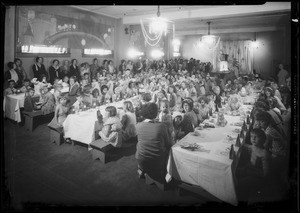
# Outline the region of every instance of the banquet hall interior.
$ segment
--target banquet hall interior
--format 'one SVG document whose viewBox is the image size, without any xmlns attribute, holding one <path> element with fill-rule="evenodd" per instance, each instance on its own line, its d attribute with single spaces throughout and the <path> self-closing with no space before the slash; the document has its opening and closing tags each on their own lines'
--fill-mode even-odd
<svg viewBox="0 0 300 213">
<path fill-rule="evenodd" d="M 59 208 L 121 206 L 189 206 L 206 209 L 253 209 L 258 210 L 283 209 L 289 212 L 297 209 L 298 183 L 298 146 L 293 125 L 297 116 L 292 104 L 294 75 L 292 53 L 293 27 L 299 23 L 292 15 L 293 2 L 266 2 L 262 4 L 242 5 L 49 5 L 1 5 L 3 37 L 3 101 L 2 186 L 2 205 L 5 210 L 43 210 Z"/>
</svg>

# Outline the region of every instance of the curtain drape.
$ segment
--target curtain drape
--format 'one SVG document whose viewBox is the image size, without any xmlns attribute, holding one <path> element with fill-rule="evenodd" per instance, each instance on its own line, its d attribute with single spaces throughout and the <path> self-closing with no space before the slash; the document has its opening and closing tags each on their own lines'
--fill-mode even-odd
<svg viewBox="0 0 300 213">
<path fill-rule="evenodd" d="M 252 41 L 250 40 L 239 40 L 237 41 L 220 41 L 218 45 L 213 51 L 213 63 L 214 71 L 219 71 L 219 64 L 222 54 L 227 54 L 228 56 L 228 63 L 229 69 L 232 69 L 234 65 L 234 61 L 236 61 L 238 65 L 239 74 L 249 74 L 253 73 L 253 49 L 251 45 Z"/>
</svg>

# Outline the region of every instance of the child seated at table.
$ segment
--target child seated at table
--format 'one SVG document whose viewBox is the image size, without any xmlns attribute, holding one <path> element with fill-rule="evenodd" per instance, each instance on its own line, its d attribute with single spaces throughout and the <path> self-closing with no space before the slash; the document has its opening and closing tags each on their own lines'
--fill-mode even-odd
<svg viewBox="0 0 300 213">
<path fill-rule="evenodd" d="M 69 115 L 70 109 L 69 103 L 70 101 L 67 94 L 66 94 L 58 97 L 58 103 L 55 109 L 55 112 L 54 117 L 50 123 L 47 125 L 54 128 L 61 127 L 62 127 L 65 120 L 66 120 L 68 113 Z"/>
<path fill-rule="evenodd" d="M 27 93 L 25 97 L 24 104 L 24 111 L 29 112 L 31 112 L 36 111 L 41 109 L 41 106 L 36 104 L 38 102 L 39 98 L 39 96 L 34 96 L 35 94 L 35 92 L 33 88 L 29 88 Z"/>
<path fill-rule="evenodd" d="M 181 112 L 175 111 L 172 116 L 173 118 L 173 126 L 174 130 L 173 137 L 174 142 L 176 142 L 185 136 L 185 134 L 183 130 L 182 132 L 181 124 L 183 120 L 183 114 Z"/>
<path fill-rule="evenodd" d="M 53 94 L 51 93 L 50 92 L 48 87 L 46 86 L 45 86 L 40 89 L 40 97 L 39 101 L 41 109 L 44 115 L 46 115 L 54 112 L 55 110 L 55 99 Z"/>
<path fill-rule="evenodd" d="M 16 85 L 14 79 L 13 81 L 12 79 L 8 81 L 8 89 L 7 87 L 4 91 L 4 96 L 11 95 L 11 94 L 15 94 L 17 92 L 17 88 L 16 90 L 15 85 Z"/>
<path fill-rule="evenodd" d="M 136 129 L 135 127 L 137 123 L 137 120 L 135 112 L 133 105 L 131 101 L 124 101 L 123 105 L 123 109 L 125 113 L 122 117 L 121 121 L 123 128 L 123 141 L 127 141 L 131 139 L 132 138 L 136 137 Z"/>
<path fill-rule="evenodd" d="M 69 77 L 68 76 L 64 76 L 62 83 L 63 88 L 62 89 L 63 92 L 68 92 L 69 90 Z"/>
<path fill-rule="evenodd" d="M 240 199 L 247 199 L 248 194 L 244 194 L 250 190 L 248 189 L 254 190 L 258 190 L 269 180 L 270 176 L 270 168 L 271 156 L 270 152 L 265 149 L 264 146 L 266 139 L 266 135 L 264 131 L 257 128 L 253 128 L 250 133 L 250 141 L 252 145 L 243 144 L 241 152 L 240 161 L 240 165 L 237 169 L 236 173 L 238 180 L 238 190 Z"/>
<path fill-rule="evenodd" d="M 165 123 L 167 125 L 169 136 L 171 136 L 173 131 L 173 126 L 172 117 L 170 113 L 169 105 L 169 101 L 167 100 L 162 100 L 160 104 L 160 112 L 158 117 L 159 121 L 160 122 Z"/>
<path fill-rule="evenodd" d="M 116 107 L 112 106 L 107 106 L 109 107 L 106 107 L 104 116 L 103 117 L 104 121 L 102 130 L 99 133 L 99 135 L 103 141 L 104 141 L 111 144 L 112 146 L 117 147 L 121 147 L 122 145 L 122 125 L 120 120 L 118 116 L 117 118 L 117 111 Z"/>
<path fill-rule="evenodd" d="M 29 79 L 24 79 L 23 85 L 20 89 L 21 92 L 23 93 L 27 93 L 31 87 L 31 84 Z"/>
<path fill-rule="evenodd" d="M 103 103 L 101 103 L 102 99 L 102 96 L 101 96 L 99 91 L 96 87 L 94 90 L 93 88 L 92 94 L 93 98 L 92 96 L 92 105 L 95 106 L 99 106 Z"/>
</svg>

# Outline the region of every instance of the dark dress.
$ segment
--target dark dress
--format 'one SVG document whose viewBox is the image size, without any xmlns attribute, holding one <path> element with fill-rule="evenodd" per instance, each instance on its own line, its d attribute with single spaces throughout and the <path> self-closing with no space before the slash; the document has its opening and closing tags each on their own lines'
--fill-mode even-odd
<svg viewBox="0 0 300 213">
<path fill-rule="evenodd" d="M 48 81 L 48 74 L 46 70 L 44 65 L 42 63 L 40 67 L 36 64 L 35 63 L 32 67 L 33 72 L 34 76 L 35 79 L 36 77 L 38 81 L 41 81 L 41 77 L 43 74 L 46 75 Z"/>
<path fill-rule="evenodd" d="M 137 150 L 135 156 L 137 160 L 139 168 L 144 172 L 148 174 L 151 178 L 160 182 L 164 182 L 164 178 L 167 172 L 166 168 L 168 156 L 168 153 L 172 145 L 171 139 L 169 138 L 167 126 L 163 123 L 143 122 L 137 124 L 136 128 L 138 137 Z"/>
<path fill-rule="evenodd" d="M 49 81 L 52 85 L 54 82 L 54 80 L 57 76 L 57 78 L 62 79 L 64 75 L 64 74 L 60 69 L 60 67 L 59 67 L 56 69 L 52 66 L 49 67 L 49 71 L 50 81 Z"/>
<path fill-rule="evenodd" d="M 80 74 L 79 67 L 77 66 L 74 67 L 73 65 L 70 66 L 69 77 L 74 76 L 76 76 L 76 80 L 79 81 L 81 80 L 81 75 Z"/>
</svg>

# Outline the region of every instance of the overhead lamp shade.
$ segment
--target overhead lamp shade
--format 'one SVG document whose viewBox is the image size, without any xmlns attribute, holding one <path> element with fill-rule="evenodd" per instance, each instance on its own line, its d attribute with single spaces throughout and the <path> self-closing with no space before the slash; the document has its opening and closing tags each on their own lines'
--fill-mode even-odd
<svg viewBox="0 0 300 213">
<path fill-rule="evenodd" d="M 28 24 L 27 28 L 24 34 L 22 35 L 27 36 L 32 36 L 33 37 L 34 36 L 31 28 L 30 24 Z"/>
<path fill-rule="evenodd" d="M 210 49 L 214 48 L 218 43 L 219 39 L 219 36 L 211 35 L 210 32 L 210 22 L 208 22 L 208 34 L 203 36 L 202 37 L 201 41 Z"/>
</svg>

